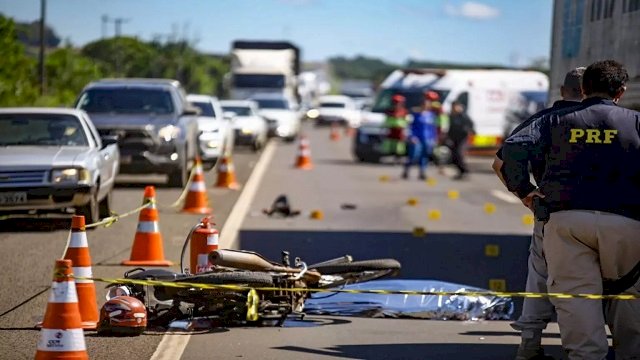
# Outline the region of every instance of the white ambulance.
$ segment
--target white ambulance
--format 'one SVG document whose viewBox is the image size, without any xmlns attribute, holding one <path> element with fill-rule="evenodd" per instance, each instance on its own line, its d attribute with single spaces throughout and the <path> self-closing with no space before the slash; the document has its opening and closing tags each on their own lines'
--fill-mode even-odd
<svg viewBox="0 0 640 360">
<path fill-rule="evenodd" d="M 535 71 L 492 69 L 455 70 L 435 69 L 400 69 L 391 73 L 382 83 L 371 113 L 364 117 L 376 123 L 382 121 L 384 112 L 390 105 L 391 98 L 395 93 L 405 96 L 408 108 L 420 106 L 424 99 L 424 92 L 433 91 L 438 93 L 445 112 L 450 113 L 452 102 L 458 101 L 465 105 L 466 111 L 474 123 L 476 134 L 469 139 L 471 149 L 480 150 L 495 149 L 504 138 L 510 112 L 517 100 L 523 97 L 541 99 L 547 99 L 549 83 L 548 77 L 543 73 Z M 359 148 L 363 151 L 372 151 L 378 147 L 371 144 L 355 144 L 357 158 L 362 158 L 363 153 L 357 154 Z M 364 133 L 356 141 L 374 140 Z M 365 154 L 367 158 L 378 158 L 385 154 Z"/>
</svg>

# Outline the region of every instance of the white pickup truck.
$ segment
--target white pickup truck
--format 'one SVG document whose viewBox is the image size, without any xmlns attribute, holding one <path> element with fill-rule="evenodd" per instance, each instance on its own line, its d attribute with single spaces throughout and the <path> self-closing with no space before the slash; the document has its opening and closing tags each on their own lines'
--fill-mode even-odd
<svg viewBox="0 0 640 360">
<path fill-rule="evenodd" d="M 119 153 L 116 136 L 101 137 L 87 114 L 83 110 L 52 108 L 0 108 L 0 216 L 11 214 L 34 214 L 44 212 L 74 212 L 85 217 L 87 224 L 95 222 L 100 218 L 109 216 L 111 209 L 111 194 L 119 168 Z"/>
</svg>

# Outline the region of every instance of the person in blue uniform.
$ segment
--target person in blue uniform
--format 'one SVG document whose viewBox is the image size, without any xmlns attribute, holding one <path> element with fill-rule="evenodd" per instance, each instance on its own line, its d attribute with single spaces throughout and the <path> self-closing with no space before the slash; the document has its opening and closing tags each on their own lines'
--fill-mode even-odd
<svg viewBox="0 0 640 360">
<path fill-rule="evenodd" d="M 580 105 L 548 113 L 535 120 L 507 139 L 503 147 L 503 175 L 508 189 L 513 192 L 536 213 L 536 217 L 543 222 L 543 249 L 548 267 L 548 292 L 574 294 L 603 294 L 603 281 L 621 278 L 631 271 L 640 259 L 640 160 L 640 113 L 617 105 L 625 91 L 629 75 L 621 64 L 613 60 L 593 62 L 584 72 L 582 86 L 585 98 Z M 612 300 L 605 303 L 604 313 L 602 301 L 582 298 L 551 298 L 557 312 L 563 348 L 570 359 L 605 359 L 609 350 L 604 319 L 612 332 L 616 358 L 625 359 L 640 358 L 640 300 Z M 538 188 L 530 182 L 528 166 L 530 160 L 544 158 L 546 166 Z M 623 292 L 640 296 L 640 287 L 637 282 Z"/>
<path fill-rule="evenodd" d="M 521 331 L 521 341 L 516 354 L 516 360 L 545 359 L 544 351 L 542 347 L 542 331 L 553 318 L 555 311 L 554 307 L 548 298 L 524 298 L 521 316 L 511 326 L 516 330 Z M 542 235 L 543 221 L 535 221 L 529 252 L 527 277 L 525 291 L 536 293 L 547 293 L 547 266 L 543 251 Z M 556 101 L 552 106 L 533 115 L 515 128 L 512 133 L 516 133 L 541 117 L 551 112 L 579 105 L 583 97 L 581 86 L 584 67 L 578 67 L 568 72 L 560 89 L 562 100 Z M 531 159 L 530 164 L 532 173 L 535 181 L 539 184 L 545 169 L 544 157 L 540 159 Z M 502 175 L 502 146 L 497 152 L 492 166 L 498 177 L 504 182 Z"/>
<path fill-rule="evenodd" d="M 426 172 L 427 166 L 437 140 L 437 112 L 432 106 L 432 102 L 437 100 L 437 93 L 429 91 L 425 95 L 422 109 L 411 113 L 412 120 L 409 129 L 409 133 L 407 139 L 407 159 L 404 166 L 402 177 L 407 180 L 412 165 L 417 164 L 419 168 L 418 178 L 422 180 L 426 180 Z"/>
</svg>

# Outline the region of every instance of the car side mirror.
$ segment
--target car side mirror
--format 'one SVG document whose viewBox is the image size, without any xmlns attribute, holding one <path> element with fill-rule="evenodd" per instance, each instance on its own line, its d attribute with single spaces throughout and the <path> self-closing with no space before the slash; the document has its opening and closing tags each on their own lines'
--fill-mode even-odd
<svg viewBox="0 0 640 360">
<path fill-rule="evenodd" d="M 102 144 L 102 148 L 105 148 L 109 145 L 116 144 L 118 144 L 118 139 L 119 139 L 118 135 L 106 135 L 101 137 Z"/>
<path fill-rule="evenodd" d="M 196 107 L 185 107 L 183 111 L 183 115 L 188 116 L 195 116 L 200 115 L 200 109 Z"/>
<path fill-rule="evenodd" d="M 237 114 L 235 112 L 229 111 L 225 111 L 223 114 L 224 119 L 227 120 L 232 120 Z"/>
</svg>

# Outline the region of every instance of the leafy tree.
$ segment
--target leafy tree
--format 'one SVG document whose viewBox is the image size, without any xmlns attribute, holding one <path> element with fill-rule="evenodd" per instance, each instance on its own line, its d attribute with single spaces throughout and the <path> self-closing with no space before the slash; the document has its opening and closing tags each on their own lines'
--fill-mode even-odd
<svg viewBox="0 0 640 360">
<path fill-rule="evenodd" d="M 379 59 L 362 56 L 357 56 L 356 58 L 350 59 L 343 57 L 335 57 L 328 60 L 330 64 L 334 75 L 340 79 L 364 79 L 371 80 L 377 84 L 381 82 L 389 73 L 399 67 L 396 65 L 387 63 Z"/>
<path fill-rule="evenodd" d="M 38 20 L 29 23 L 16 23 L 16 32 L 18 40 L 27 46 L 36 47 L 40 46 L 40 21 Z M 61 41 L 60 38 L 51 27 L 45 25 L 45 33 L 44 35 L 46 47 L 58 47 Z"/>
<path fill-rule="evenodd" d="M 0 66 L 0 106 L 18 106 L 31 104 L 35 100 L 38 95 L 38 89 L 35 83 L 35 61 L 25 55 L 23 46 L 17 40 L 15 29 L 15 24 L 12 20 L 0 15 L 0 59 L 2 59 L 2 66 Z"/>
<path fill-rule="evenodd" d="M 156 73 L 158 69 L 154 66 L 158 54 L 156 49 L 151 45 L 132 37 L 120 37 L 95 41 L 84 46 L 81 52 L 83 55 L 93 60 L 97 65 L 101 67 L 103 72 L 112 76 L 123 77 L 158 77 Z"/>
<path fill-rule="evenodd" d="M 47 73 L 47 91 L 51 96 L 55 97 L 55 103 L 71 106 L 79 93 L 86 84 L 102 77 L 102 73 L 99 67 L 90 59 L 81 55 L 75 50 L 69 46 L 48 54 L 45 65 Z"/>
</svg>

